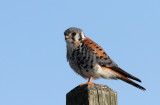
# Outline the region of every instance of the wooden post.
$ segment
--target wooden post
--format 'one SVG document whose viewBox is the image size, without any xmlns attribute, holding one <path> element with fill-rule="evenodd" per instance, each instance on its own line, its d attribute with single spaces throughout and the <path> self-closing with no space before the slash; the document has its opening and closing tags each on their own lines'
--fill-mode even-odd
<svg viewBox="0 0 160 105">
<path fill-rule="evenodd" d="M 66 99 L 66 105 L 117 105 L 117 93 L 105 85 L 93 84 L 86 84 L 88 85 L 78 86 L 72 90 L 68 93 L 67 92 Z"/>
</svg>

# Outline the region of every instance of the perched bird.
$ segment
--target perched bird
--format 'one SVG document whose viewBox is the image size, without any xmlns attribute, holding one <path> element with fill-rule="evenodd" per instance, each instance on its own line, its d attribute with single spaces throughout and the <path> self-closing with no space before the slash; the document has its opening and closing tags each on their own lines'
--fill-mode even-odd
<svg viewBox="0 0 160 105">
<path fill-rule="evenodd" d="M 85 35 L 81 29 L 75 27 L 71 27 L 64 32 L 66 42 L 67 50 L 67 62 L 68 60 L 71 67 L 74 71 L 80 75 L 85 78 L 89 78 L 88 82 L 84 84 L 94 84 L 92 81 L 92 79 L 100 78 L 101 77 L 107 79 L 119 79 L 124 81 L 140 89 L 145 90 L 146 90 L 145 88 L 134 82 L 129 79 L 131 79 L 141 82 L 141 80 L 134 76 L 128 73 L 119 67 L 106 53 L 103 49 L 102 47 L 101 47 L 96 43 L 87 37 Z M 82 83 L 81 85 L 83 85 Z"/>
</svg>

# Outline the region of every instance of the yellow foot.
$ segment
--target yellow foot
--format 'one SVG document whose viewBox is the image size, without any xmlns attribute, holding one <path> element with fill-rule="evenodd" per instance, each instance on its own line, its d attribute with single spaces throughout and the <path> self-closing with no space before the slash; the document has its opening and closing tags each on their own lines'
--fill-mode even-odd
<svg viewBox="0 0 160 105">
<path fill-rule="evenodd" d="M 88 83 L 83 83 L 79 85 L 81 86 L 87 84 L 96 84 L 93 82 L 86 82 Z"/>
</svg>

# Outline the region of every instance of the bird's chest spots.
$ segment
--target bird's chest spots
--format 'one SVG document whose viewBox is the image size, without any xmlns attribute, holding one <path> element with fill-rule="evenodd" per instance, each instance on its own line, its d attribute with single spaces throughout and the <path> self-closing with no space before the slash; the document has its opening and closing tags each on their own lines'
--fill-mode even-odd
<svg viewBox="0 0 160 105">
<path fill-rule="evenodd" d="M 94 64 L 93 57 L 86 53 L 90 53 L 88 52 L 83 51 L 86 50 L 86 49 L 80 46 L 78 46 L 77 49 L 74 50 L 72 54 L 71 59 L 72 60 L 75 62 L 76 66 L 77 66 L 81 69 L 86 69 L 84 70 L 88 71 L 88 69 L 92 69 L 94 66 Z"/>
<path fill-rule="evenodd" d="M 73 69 L 75 71 L 79 74 L 83 76 L 84 77 L 89 77 L 95 74 L 93 73 L 98 69 L 95 69 L 96 61 L 96 54 L 93 53 L 91 49 L 86 46 L 85 44 L 82 43 L 76 44 L 74 48 L 75 49 L 70 50 L 72 49 L 68 50 L 69 55 L 68 53 L 68 58 L 70 65 Z M 72 48 L 71 46 L 70 48 Z"/>
</svg>

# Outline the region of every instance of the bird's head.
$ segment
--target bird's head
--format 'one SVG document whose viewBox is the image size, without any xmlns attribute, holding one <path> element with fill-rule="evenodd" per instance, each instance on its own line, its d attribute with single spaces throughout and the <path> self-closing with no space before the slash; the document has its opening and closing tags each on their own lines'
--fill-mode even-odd
<svg viewBox="0 0 160 105">
<path fill-rule="evenodd" d="M 74 27 L 70 27 L 72 28 L 68 28 L 64 33 L 66 42 L 73 43 L 76 41 L 80 41 L 84 39 L 85 37 L 85 36 L 82 30 L 78 28 Z"/>
</svg>

